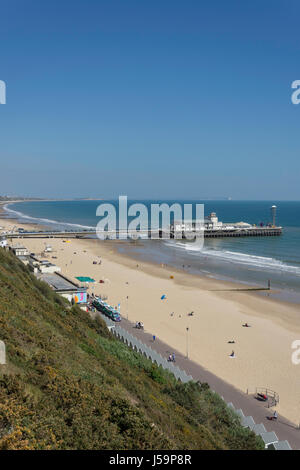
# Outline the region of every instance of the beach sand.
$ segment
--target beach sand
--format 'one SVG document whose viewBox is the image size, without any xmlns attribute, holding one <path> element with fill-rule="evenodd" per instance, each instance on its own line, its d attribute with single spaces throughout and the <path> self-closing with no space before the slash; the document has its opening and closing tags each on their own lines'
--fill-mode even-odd
<svg viewBox="0 0 300 470">
<path fill-rule="evenodd" d="M 247 291 L 242 285 L 196 276 L 171 268 L 134 259 L 118 252 L 118 241 L 83 240 L 72 239 L 67 244 L 61 239 L 22 239 L 13 240 L 13 244 L 20 243 L 36 254 L 40 253 L 47 243 L 52 245 L 53 253 L 48 254 L 48 259 L 62 268 L 63 274 L 76 281 L 75 276 L 90 276 L 97 281 L 88 292 L 108 296 L 108 302 L 114 306 L 121 304 L 121 314 L 133 322 L 143 321 L 145 329 L 186 355 L 186 328 L 189 328 L 188 348 L 190 358 L 218 376 L 243 391 L 253 391 L 257 387 L 266 387 L 276 391 L 280 397 L 280 402 L 277 408 L 278 412 L 296 424 L 300 423 L 300 366 L 294 365 L 291 360 L 292 350 L 291 345 L 294 340 L 300 339 L 300 312 L 299 305 L 282 302 Z M 3 219 L 0 222 L 1 227 L 10 227 L 17 222 Z M 232 349 L 236 352 L 234 360 L 229 357 Z M 241 326 L 246 322 L 251 325 L 250 329 Z M 29 225 L 19 224 L 16 225 L 28 229 Z M 101 259 L 101 265 L 92 263 Z M 162 294 L 166 294 L 166 300 L 161 300 Z M 234 340 L 235 344 L 228 344 L 229 340 Z M 194 312 L 193 316 L 187 316 L 190 311 Z M 100 284 L 98 280 L 105 280 L 104 284 Z"/>
</svg>

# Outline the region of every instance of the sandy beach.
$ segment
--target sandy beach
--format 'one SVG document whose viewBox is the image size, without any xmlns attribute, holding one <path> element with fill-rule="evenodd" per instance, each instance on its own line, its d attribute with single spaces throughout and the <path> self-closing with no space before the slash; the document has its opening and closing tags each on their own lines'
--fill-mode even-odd
<svg viewBox="0 0 300 470">
<path fill-rule="evenodd" d="M 76 281 L 75 276 L 89 276 L 97 280 L 89 291 L 99 295 L 107 295 L 109 303 L 115 306 L 120 303 L 122 315 L 132 321 L 142 321 L 147 331 L 155 335 L 184 354 L 187 347 L 187 337 L 186 328 L 189 328 L 188 341 L 189 357 L 193 360 L 242 391 L 253 391 L 257 387 L 266 387 L 276 391 L 280 397 L 278 412 L 296 424 L 300 422 L 300 368 L 291 362 L 292 349 L 291 345 L 293 341 L 300 338 L 300 324 L 299 305 L 282 302 L 245 290 L 245 286 L 201 277 L 161 265 L 139 261 L 118 252 L 118 242 L 112 241 L 86 240 L 72 239 L 67 243 L 61 239 L 15 239 L 11 244 L 20 244 L 37 254 L 42 252 L 46 244 L 50 243 L 54 251 L 46 256 L 49 260 L 61 267 L 63 274 Z M 16 220 L 0 219 L 0 226 L 7 230 L 16 224 Z M 29 225 L 17 223 L 17 226 L 28 229 Z M 235 353 L 235 359 L 228 357 L 233 349 Z M 252 327 L 246 328 L 242 326 L 246 321 Z M 228 344 L 229 340 L 234 340 L 236 344 Z M 164 301 L 160 299 L 163 294 L 167 297 Z M 187 314 L 193 310 L 193 317 Z"/>
</svg>

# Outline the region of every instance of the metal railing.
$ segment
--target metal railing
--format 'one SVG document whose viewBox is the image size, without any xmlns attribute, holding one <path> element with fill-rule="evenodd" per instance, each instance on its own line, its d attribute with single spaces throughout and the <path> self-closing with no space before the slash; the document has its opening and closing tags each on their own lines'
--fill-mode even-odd
<svg viewBox="0 0 300 470">
<path fill-rule="evenodd" d="M 256 395 L 260 394 L 262 395 L 266 395 L 267 398 L 266 403 L 267 407 L 270 408 L 276 406 L 279 402 L 279 394 L 275 391 L 266 387 L 257 387 L 254 389 L 247 389 L 247 394 L 252 395 Z"/>
</svg>

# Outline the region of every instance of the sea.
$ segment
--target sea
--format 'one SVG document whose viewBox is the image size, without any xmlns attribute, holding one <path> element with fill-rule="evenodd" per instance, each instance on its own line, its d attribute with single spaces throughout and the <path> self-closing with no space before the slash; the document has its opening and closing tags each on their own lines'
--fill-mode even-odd
<svg viewBox="0 0 300 470">
<path fill-rule="evenodd" d="M 140 200 L 138 201 L 128 201 L 128 205 L 136 202 L 144 204 L 150 210 L 151 204 L 169 203 L 192 204 L 204 204 L 204 211 L 206 216 L 212 212 L 216 212 L 219 220 L 228 223 L 232 223 L 241 221 L 258 225 L 262 223 L 266 224 L 272 222 L 271 207 L 274 203 L 277 207 L 276 225 L 283 227 L 283 234 L 278 237 L 252 237 L 205 239 L 203 247 L 196 243 L 180 240 L 141 240 L 137 243 L 118 243 L 119 252 L 125 252 L 140 259 L 149 260 L 187 270 L 191 273 L 224 280 L 235 281 L 253 287 L 266 287 L 269 280 L 281 299 L 299 303 L 300 299 L 300 201 L 265 201 L 205 200 L 189 201 L 185 200 L 175 201 Z M 36 223 L 56 229 L 81 230 L 95 228 L 100 219 L 95 213 L 99 204 L 110 203 L 118 210 L 118 201 L 73 200 L 71 201 L 28 201 L 6 205 L 5 209 L 9 217 L 13 217 L 19 222 Z"/>
</svg>

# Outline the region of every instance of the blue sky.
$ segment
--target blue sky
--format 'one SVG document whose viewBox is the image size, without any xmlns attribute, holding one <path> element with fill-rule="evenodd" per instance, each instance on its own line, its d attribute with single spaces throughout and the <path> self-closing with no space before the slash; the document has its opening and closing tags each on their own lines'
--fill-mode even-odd
<svg viewBox="0 0 300 470">
<path fill-rule="evenodd" d="M 114 197 L 125 193 L 130 198 L 174 198 L 231 197 L 235 199 L 300 199 L 300 107 L 291 103 L 291 82 L 300 78 L 300 59 L 299 1 L 293 0 L 228 1 L 126 0 L 62 0 L 58 1 L 4 0 L 1 4 L 0 47 L 0 78 L 7 84 L 7 105 L 0 105 L 0 194 L 54 197 Z"/>
</svg>

